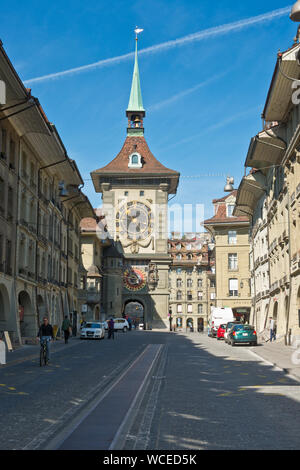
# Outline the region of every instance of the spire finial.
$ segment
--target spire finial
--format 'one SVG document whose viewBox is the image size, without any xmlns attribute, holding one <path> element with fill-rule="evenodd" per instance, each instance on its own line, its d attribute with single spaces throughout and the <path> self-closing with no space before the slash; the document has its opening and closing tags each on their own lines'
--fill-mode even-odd
<svg viewBox="0 0 300 470">
<path fill-rule="evenodd" d="M 138 39 L 138 34 L 139 34 L 144 31 L 144 30 L 140 28 L 139 29 L 137 25 L 135 30 L 134 30 L 136 34 L 136 42 Z"/>
<path fill-rule="evenodd" d="M 143 30 L 143 29 L 136 27 L 134 31 L 136 35 L 135 40 L 136 40 L 135 55 L 134 68 L 132 82 L 130 97 L 127 111 L 127 115 L 132 112 L 143 113 L 144 116 L 145 111 L 143 107 L 142 96 L 141 92 L 139 72 L 138 61 L 138 55 L 137 46 L 138 36 Z"/>
</svg>

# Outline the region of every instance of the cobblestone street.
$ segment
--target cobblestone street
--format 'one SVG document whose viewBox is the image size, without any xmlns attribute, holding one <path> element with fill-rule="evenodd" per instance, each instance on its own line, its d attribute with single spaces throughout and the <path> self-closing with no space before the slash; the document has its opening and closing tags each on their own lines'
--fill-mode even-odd
<svg viewBox="0 0 300 470">
<path fill-rule="evenodd" d="M 187 450 L 192 449 L 300 449 L 298 428 L 300 405 L 300 384 L 282 371 L 256 356 L 263 347 L 251 348 L 244 346 L 234 348 L 201 334 L 167 333 L 137 331 L 117 334 L 115 341 L 83 341 L 73 338 L 69 345 L 58 344 L 53 347 L 51 366 L 40 368 L 37 357 L 33 358 L 33 351 L 38 352 L 38 347 L 32 346 L 15 352 L 19 357 L 0 369 L 0 390 L 2 410 L 0 424 L 7 431 L 1 434 L 0 449 L 49 449 L 72 444 L 72 430 L 82 442 L 82 449 L 88 440 L 94 449 L 106 449 L 100 437 L 95 444 L 95 435 L 101 436 L 104 416 L 101 407 L 104 396 L 110 408 L 109 420 L 112 427 L 110 443 L 115 442 L 115 449 Z M 131 403 L 125 402 L 130 390 L 122 392 L 123 400 L 113 398 L 115 387 L 137 370 L 139 358 L 146 356 L 150 344 L 162 348 L 152 368 L 150 358 L 142 373 L 136 377 L 138 394 L 134 399 L 134 408 L 130 409 Z M 124 426 L 121 435 L 117 418 Z M 139 387 L 144 380 L 145 386 L 142 394 Z M 97 417 L 90 428 L 90 418 Z M 147 382 L 143 379 L 150 373 Z"/>
</svg>

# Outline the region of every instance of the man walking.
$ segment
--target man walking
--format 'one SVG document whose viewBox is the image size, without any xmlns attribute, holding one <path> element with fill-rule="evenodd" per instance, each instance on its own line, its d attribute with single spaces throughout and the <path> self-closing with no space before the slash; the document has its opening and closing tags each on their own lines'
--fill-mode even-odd
<svg viewBox="0 0 300 470">
<path fill-rule="evenodd" d="M 70 319 L 69 321 L 67 314 L 64 319 L 61 327 L 63 332 L 64 332 L 64 336 L 65 344 L 68 344 L 68 341 L 70 333 L 70 325 L 71 327 Z"/>
<path fill-rule="evenodd" d="M 46 342 L 46 358 L 47 364 L 49 364 L 50 358 L 50 344 L 51 338 L 53 342 L 54 340 L 54 336 L 53 329 L 52 325 L 49 324 L 48 319 L 47 317 L 43 317 L 43 322 L 40 327 L 37 336 L 40 340 L 40 343 Z"/>
<path fill-rule="evenodd" d="M 276 339 L 275 332 L 275 322 L 273 318 L 271 316 L 270 321 L 270 341 L 271 343 L 274 338 L 274 340 Z"/>
<path fill-rule="evenodd" d="M 108 323 L 108 339 L 111 339 L 111 336 L 114 340 L 114 322 L 113 318 L 111 318 Z"/>
</svg>

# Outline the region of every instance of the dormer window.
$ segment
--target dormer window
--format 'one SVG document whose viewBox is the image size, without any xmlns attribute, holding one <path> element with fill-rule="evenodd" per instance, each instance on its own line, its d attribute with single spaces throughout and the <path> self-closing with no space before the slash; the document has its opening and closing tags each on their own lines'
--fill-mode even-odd
<svg viewBox="0 0 300 470">
<path fill-rule="evenodd" d="M 233 217 L 234 207 L 235 209 L 235 204 L 228 204 L 227 207 L 227 217 Z"/>
<path fill-rule="evenodd" d="M 129 156 L 129 160 L 128 167 L 131 168 L 142 168 L 141 156 L 139 153 L 135 152 Z"/>
</svg>

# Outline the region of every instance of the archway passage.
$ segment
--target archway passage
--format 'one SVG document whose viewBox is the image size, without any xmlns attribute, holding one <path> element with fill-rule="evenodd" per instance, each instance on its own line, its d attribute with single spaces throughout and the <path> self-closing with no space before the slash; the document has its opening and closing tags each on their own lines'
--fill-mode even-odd
<svg viewBox="0 0 300 470">
<path fill-rule="evenodd" d="M 6 288 L 4 285 L 0 285 L 0 330 L 6 330 L 7 328 L 7 324 L 9 312 L 9 296 Z"/>
<path fill-rule="evenodd" d="M 124 315 L 127 319 L 128 316 L 132 321 L 132 325 L 136 327 L 141 324 L 145 324 L 145 309 L 143 303 L 137 300 L 126 300 L 124 306 Z"/>
<path fill-rule="evenodd" d="M 189 327 L 190 331 L 194 331 L 194 322 L 193 318 L 188 318 L 186 322 L 186 326 L 188 330 Z"/>
<path fill-rule="evenodd" d="M 29 337 L 37 335 L 37 329 L 36 320 L 33 309 L 31 301 L 29 294 L 25 291 L 21 291 L 18 296 L 19 308 L 20 330 L 22 337 Z"/>
<path fill-rule="evenodd" d="M 197 323 L 197 328 L 198 332 L 203 332 L 204 330 L 204 319 L 202 318 L 198 318 Z"/>
</svg>

